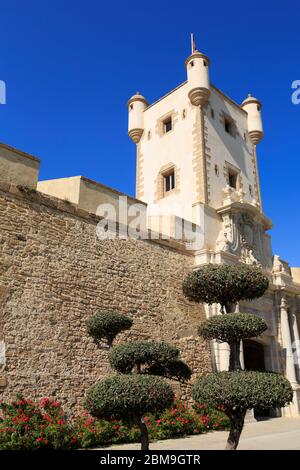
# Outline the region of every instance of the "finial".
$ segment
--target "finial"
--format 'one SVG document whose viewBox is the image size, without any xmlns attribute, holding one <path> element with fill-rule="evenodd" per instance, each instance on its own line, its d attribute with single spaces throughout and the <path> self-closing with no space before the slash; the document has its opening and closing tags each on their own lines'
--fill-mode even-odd
<svg viewBox="0 0 300 470">
<path fill-rule="evenodd" d="M 197 50 L 194 36 L 194 33 L 191 33 L 191 52 L 192 54 Z"/>
</svg>

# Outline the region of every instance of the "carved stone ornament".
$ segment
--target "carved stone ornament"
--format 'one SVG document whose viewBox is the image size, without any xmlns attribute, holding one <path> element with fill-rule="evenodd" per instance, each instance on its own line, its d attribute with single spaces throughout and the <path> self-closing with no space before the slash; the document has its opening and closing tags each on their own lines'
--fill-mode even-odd
<svg viewBox="0 0 300 470">
<path fill-rule="evenodd" d="M 216 243 L 216 248 L 221 251 L 227 252 L 238 256 L 240 260 L 247 264 L 263 266 L 269 266 L 270 262 L 268 253 L 265 253 L 264 242 L 264 228 L 251 217 L 247 214 L 242 212 L 232 213 L 222 214 L 223 223 L 223 227 L 221 230 Z"/>
</svg>

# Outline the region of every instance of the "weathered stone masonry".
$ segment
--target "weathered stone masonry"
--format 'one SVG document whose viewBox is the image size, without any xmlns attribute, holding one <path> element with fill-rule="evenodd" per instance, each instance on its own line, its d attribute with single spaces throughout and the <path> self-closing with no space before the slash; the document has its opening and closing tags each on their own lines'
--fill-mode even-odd
<svg viewBox="0 0 300 470">
<path fill-rule="evenodd" d="M 139 338 L 163 340 L 176 344 L 182 350 L 182 356 L 194 370 L 194 376 L 210 370 L 211 364 L 209 348 L 196 334 L 197 327 L 205 316 L 203 307 L 189 303 L 183 296 L 181 290 L 182 279 L 192 266 L 193 258 L 185 252 L 164 247 L 162 243 L 132 240 L 117 240 L 99 241 L 96 236 L 97 217 L 63 201 L 5 183 L 0 184 L 0 340 L 4 340 L 6 348 L 6 364 L 0 370 L 2 399 L 13 398 L 19 391 L 27 397 L 54 396 L 62 400 L 66 408 L 75 411 L 81 408 L 85 390 L 98 379 L 109 372 L 107 353 L 98 349 L 86 333 L 85 321 L 88 316 L 102 309 L 113 309 L 130 315 L 134 320 L 134 328 L 124 336 L 119 340 Z"/>
</svg>

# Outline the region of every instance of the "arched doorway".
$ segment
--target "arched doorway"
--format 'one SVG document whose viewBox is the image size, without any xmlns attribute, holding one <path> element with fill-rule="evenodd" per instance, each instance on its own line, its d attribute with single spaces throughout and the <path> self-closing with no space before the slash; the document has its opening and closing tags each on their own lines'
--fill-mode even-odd
<svg viewBox="0 0 300 470">
<path fill-rule="evenodd" d="M 243 340 L 244 359 L 245 369 L 248 370 L 265 371 L 265 360 L 264 345 L 256 341 L 250 340 Z"/>
<path fill-rule="evenodd" d="M 245 370 L 260 371 L 266 371 L 265 364 L 265 356 L 264 345 L 256 341 L 252 340 L 243 340 L 244 360 Z M 254 408 L 254 415 L 256 419 L 269 417 L 271 413 L 271 409 Z"/>
</svg>

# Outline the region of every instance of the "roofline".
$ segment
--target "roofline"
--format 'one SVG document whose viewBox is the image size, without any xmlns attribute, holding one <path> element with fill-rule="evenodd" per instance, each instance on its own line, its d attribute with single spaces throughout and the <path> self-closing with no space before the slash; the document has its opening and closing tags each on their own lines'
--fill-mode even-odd
<svg viewBox="0 0 300 470">
<path fill-rule="evenodd" d="M 136 202 L 144 205 L 147 206 L 147 203 L 144 202 L 136 198 L 125 193 L 119 191 L 111 187 L 104 184 L 91 179 L 84 176 L 80 176 L 81 180 L 82 180 L 108 190 L 120 196 L 125 196 L 131 199 L 132 200 L 136 201 Z"/>
<path fill-rule="evenodd" d="M 0 148 L 3 148 L 9 151 L 15 152 L 16 153 L 24 157 L 40 163 L 40 159 L 32 155 L 18 149 L 7 144 L 0 142 Z"/>
<path fill-rule="evenodd" d="M 152 103 L 146 108 L 145 108 L 144 112 L 148 110 L 148 109 L 152 107 L 165 98 L 169 95 L 176 91 L 187 83 L 187 79 L 186 81 L 180 84 L 176 87 L 164 95 L 163 96 Z"/>
<path fill-rule="evenodd" d="M 223 92 L 218 88 L 215 85 L 211 84 L 211 88 L 212 88 L 224 98 L 227 100 L 237 108 L 243 113 L 247 116 L 247 112 L 235 101 Z M 155 101 L 145 108 L 144 112 L 155 105 L 168 96 L 173 93 L 186 84 L 187 84 L 187 80 L 186 80 L 170 91 L 157 100 Z"/>
<path fill-rule="evenodd" d="M 211 83 L 211 87 L 224 98 L 226 99 L 232 104 L 236 107 L 242 112 L 246 115 L 248 114 L 239 104 L 223 92 L 218 88 L 212 84 Z"/>
<path fill-rule="evenodd" d="M 96 181 L 84 176 L 80 175 L 75 175 L 77 176 L 72 176 L 56 178 L 44 180 L 39 180 L 38 183 L 50 182 L 68 179 L 75 179 L 75 178 L 94 185 L 106 190 L 107 190 L 119 196 L 125 196 L 136 202 L 144 205 L 147 206 L 147 203 L 125 193 L 119 191 L 113 188 L 102 183 Z"/>
</svg>

